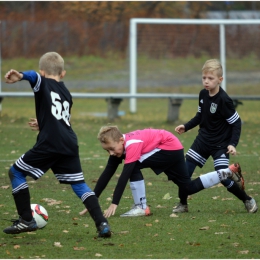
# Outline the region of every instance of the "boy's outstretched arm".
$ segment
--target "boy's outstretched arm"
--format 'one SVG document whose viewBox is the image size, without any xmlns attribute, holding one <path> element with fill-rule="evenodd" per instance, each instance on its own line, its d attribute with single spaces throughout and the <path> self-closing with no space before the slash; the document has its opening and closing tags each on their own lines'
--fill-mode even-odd
<svg viewBox="0 0 260 260">
<path fill-rule="evenodd" d="M 12 69 L 8 71 L 5 75 L 5 82 L 11 84 L 21 80 L 23 78 L 23 74 L 15 70 Z"/>
</svg>

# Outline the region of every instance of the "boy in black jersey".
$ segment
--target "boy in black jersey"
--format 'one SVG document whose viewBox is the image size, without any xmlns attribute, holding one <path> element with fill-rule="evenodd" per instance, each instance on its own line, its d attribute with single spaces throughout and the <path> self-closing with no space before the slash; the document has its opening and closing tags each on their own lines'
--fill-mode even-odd
<svg viewBox="0 0 260 260">
<path fill-rule="evenodd" d="M 51 169 L 60 183 L 66 184 L 70 184 L 74 192 L 82 201 L 89 212 L 96 225 L 100 237 L 111 237 L 111 232 L 107 220 L 103 215 L 97 198 L 94 193 L 85 182 L 80 162 L 77 137 L 72 128 L 70 122 L 70 116 L 72 104 L 72 97 L 69 91 L 60 80 L 65 76 L 64 61 L 62 57 L 56 52 L 48 52 L 41 57 L 39 63 L 39 73 L 32 71 L 19 72 L 15 70 L 11 70 L 5 74 L 6 83 L 14 83 L 21 80 L 28 80 L 34 93 L 36 114 L 37 121 L 31 122 L 31 127 L 39 128 L 36 144 L 18 159 L 9 170 L 9 175 L 12 186 L 12 192 L 13 196 L 19 216 L 18 220 L 14 221 L 13 225 L 2 230 L 8 234 L 14 234 L 31 231 L 38 229 L 37 224 L 31 213 L 29 188 L 25 176 L 29 176 L 36 180 L 40 178 L 44 173 Z"/>
<path fill-rule="evenodd" d="M 209 157 L 212 156 L 214 163 L 215 171 L 228 167 L 229 163 L 229 154 L 236 155 L 236 147 L 239 141 L 241 130 L 241 120 L 237 112 L 234 107 L 232 99 L 227 94 L 221 87 L 220 85 L 223 79 L 222 67 L 219 61 L 215 59 L 207 60 L 202 69 L 202 81 L 204 89 L 200 91 L 199 98 L 198 112 L 196 113 L 195 117 L 185 124 L 177 126 L 175 130 L 179 135 L 199 125 L 199 129 L 198 134 L 194 142 L 186 154 L 186 164 L 191 177 L 196 167 L 196 166 L 203 167 Z M 244 203 L 245 207 L 249 213 L 255 213 L 258 208 L 255 200 L 246 194 L 244 190 L 243 178 L 241 174 L 240 178 L 242 182 L 237 182 L 230 179 L 222 181 L 222 184 L 226 187 L 228 191 L 232 193 Z M 182 201 L 172 212 L 188 212 L 187 201 Z M 235 165 L 231 165 L 230 167 L 237 167 L 241 170 L 239 164 Z M 237 184 L 240 183 L 240 188 Z"/>
</svg>

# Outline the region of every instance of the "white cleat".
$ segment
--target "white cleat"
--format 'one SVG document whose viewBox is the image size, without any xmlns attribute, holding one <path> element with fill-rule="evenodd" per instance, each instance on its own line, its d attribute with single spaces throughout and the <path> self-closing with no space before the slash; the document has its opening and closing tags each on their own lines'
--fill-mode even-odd
<svg viewBox="0 0 260 260">
<path fill-rule="evenodd" d="M 150 213 L 150 209 L 147 205 L 146 209 L 142 209 L 142 208 L 136 205 L 132 208 L 132 209 L 125 213 L 119 216 L 122 217 L 133 217 L 144 216 L 148 216 L 152 213 Z"/>
</svg>

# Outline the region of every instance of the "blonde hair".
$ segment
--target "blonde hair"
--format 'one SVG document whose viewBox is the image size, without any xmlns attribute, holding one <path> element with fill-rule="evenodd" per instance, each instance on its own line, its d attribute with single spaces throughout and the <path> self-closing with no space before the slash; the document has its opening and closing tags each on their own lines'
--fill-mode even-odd
<svg viewBox="0 0 260 260">
<path fill-rule="evenodd" d="M 103 126 L 99 131 L 98 135 L 97 137 L 100 142 L 106 144 L 110 142 L 112 140 L 116 142 L 119 142 L 120 138 L 123 136 L 121 132 L 120 131 L 117 126 Z"/>
<path fill-rule="evenodd" d="M 60 76 L 62 72 L 63 70 L 64 72 L 64 61 L 62 57 L 58 53 L 54 52 L 47 52 L 40 58 L 39 63 L 39 69 L 45 72 L 46 74 L 56 76 Z"/>
<path fill-rule="evenodd" d="M 217 76 L 222 78 L 223 72 L 222 66 L 219 60 L 215 59 L 211 59 L 206 61 L 202 68 L 202 72 L 207 73 L 207 72 L 211 72 L 211 73 L 215 71 L 217 72 Z"/>
</svg>

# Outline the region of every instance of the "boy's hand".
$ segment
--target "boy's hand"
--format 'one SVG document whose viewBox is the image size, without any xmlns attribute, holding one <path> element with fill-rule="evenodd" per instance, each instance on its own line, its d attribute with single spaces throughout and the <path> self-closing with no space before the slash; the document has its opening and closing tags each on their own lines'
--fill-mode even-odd
<svg viewBox="0 0 260 260">
<path fill-rule="evenodd" d="M 230 145 L 227 147 L 227 153 L 230 153 L 232 155 L 236 155 L 236 148 L 234 146 Z"/>
<path fill-rule="evenodd" d="M 176 127 L 175 130 L 178 134 L 181 134 L 185 132 L 185 126 L 184 125 L 180 125 Z"/>
<path fill-rule="evenodd" d="M 30 121 L 28 123 L 31 128 L 32 131 L 39 131 L 39 127 L 37 119 L 33 118 L 30 118 Z"/>
<path fill-rule="evenodd" d="M 112 215 L 114 215 L 117 208 L 117 205 L 115 204 L 111 204 L 107 210 L 106 209 L 104 215 L 107 219 L 108 218 Z"/>
<path fill-rule="evenodd" d="M 23 78 L 23 74 L 15 70 L 12 69 L 6 73 L 5 76 L 5 82 L 10 84 L 13 83 L 14 83 L 21 80 Z"/>
</svg>

